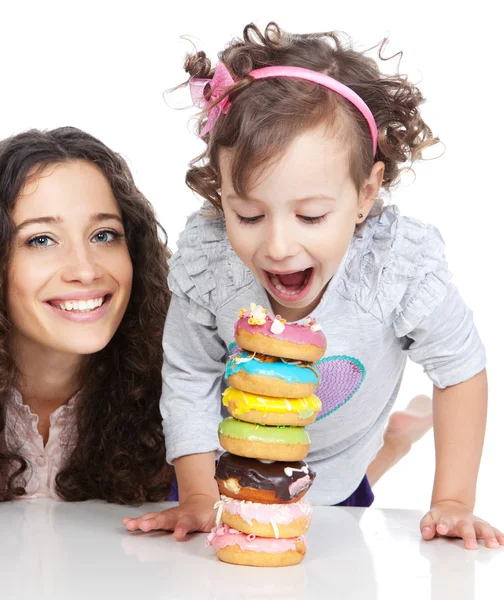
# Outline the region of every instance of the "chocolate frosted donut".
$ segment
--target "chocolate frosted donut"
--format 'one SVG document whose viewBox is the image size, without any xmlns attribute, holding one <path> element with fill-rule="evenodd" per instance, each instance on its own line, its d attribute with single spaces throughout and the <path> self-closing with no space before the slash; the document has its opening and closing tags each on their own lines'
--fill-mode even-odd
<svg viewBox="0 0 504 600">
<path fill-rule="evenodd" d="M 279 504 L 297 502 L 304 496 L 313 482 L 316 474 L 305 462 L 301 461 L 287 463 L 278 461 L 266 463 L 255 459 L 242 457 L 226 452 L 221 457 L 218 463 L 215 476 L 221 494 L 240 500 L 271 504 Z"/>
</svg>

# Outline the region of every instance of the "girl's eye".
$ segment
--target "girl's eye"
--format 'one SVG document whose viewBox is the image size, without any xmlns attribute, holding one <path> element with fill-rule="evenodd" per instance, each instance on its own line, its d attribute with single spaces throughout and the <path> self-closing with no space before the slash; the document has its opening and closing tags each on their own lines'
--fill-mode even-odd
<svg viewBox="0 0 504 600">
<path fill-rule="evenodd" d="M 308 224 L 314 224 L 322 222 L 326 217 L 326 215 L 323 215 L 315 217 L 310 217 L 301 215 L 297 215 L 299 219 Z"/>
<path fill-rule="evenodd" d="M 42 248 L 51 246 L 55 244 L 54 240 L 52 240 L 49 236 L 45 235 L 38 235 L 29 239 L 26 243 L 29 246 Z"/>
<path fill-rule="evenodd" d="M 93 236 L 92 241 L 100 243 L 110 243 L 114 241 L 123 236 L 117 232 L 113 230 L 103 230 L 98 232 Z"/>
<path fill-rule="evenodd" d="M 243 217 L 237 214 L 236 213 L 236 217 L 239 223 L 244 224 L 254 224 L 259 222 L 263 217 L 263 215 L 261 215 L 253 217 Z"/>
</svg>

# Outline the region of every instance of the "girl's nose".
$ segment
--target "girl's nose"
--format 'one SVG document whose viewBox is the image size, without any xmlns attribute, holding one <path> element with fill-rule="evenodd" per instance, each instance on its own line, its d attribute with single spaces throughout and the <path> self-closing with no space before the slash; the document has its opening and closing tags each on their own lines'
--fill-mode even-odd
<svg viewBox="0 0 504 600">
<path fill-rule="evenodd" d="M 270 226 L 267 232 L 266 251 L 268 258 L 276 261 L 280 261 L 296 255 L 299 244 L 294 235 L 285 224 L 279 223 L 275 223 Z"/>
<path fill-rule="evenodd" d="M 93 255 L 92 249 L 84 248 L 76 248 L 67 256 L 67 262 L 62 271 L 62 279 L 67 282 L 78 282 L 85 285 L 89 285 L 102 276 L 102 269 L 96 262 Z"/>
</svg>

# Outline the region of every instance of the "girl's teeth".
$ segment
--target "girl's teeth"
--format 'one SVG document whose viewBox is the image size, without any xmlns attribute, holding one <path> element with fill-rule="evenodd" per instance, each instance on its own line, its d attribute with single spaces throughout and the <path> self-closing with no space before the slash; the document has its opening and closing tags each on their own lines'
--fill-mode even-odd
<svg viewBox="0 0 504 600">
<path fill-rule="evenodd" d="M 88 312 L 102 305 L 104 301 L 104 297 L 92 299 L 87 300 L 71 301 L 67 301 L 62 304 L 57 305 L 61 310 L 83 312 Z"/>
<path fill-rule="evenodd" d="M 296 290 L 292 291 L 287 290 L 284 286 L 282 286 L 276 274 L 270 274 L 270 279 L 274 287 L 284 295 L 296 295 L 300 290 L 305 288 L 307 277 L 303 282 Z"/>
</svg>

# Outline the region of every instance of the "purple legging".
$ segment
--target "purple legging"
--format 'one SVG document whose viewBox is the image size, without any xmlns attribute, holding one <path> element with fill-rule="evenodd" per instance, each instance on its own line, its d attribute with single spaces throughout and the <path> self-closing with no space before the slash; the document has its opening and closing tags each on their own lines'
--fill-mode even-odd
<svg viewBox="0 0 504 600">
<path fill-rule="evenodd" d="M 374 496 L 366 475 L 363 479 L 356 490 L 345 500 L 335 505 L 336 506 L 370 507 L 374 500 Z M 171 489 L 167 499 L 169 501 L 178 501 L 178 489 L 175 477 L 173 480 Z"/>
</svg>

